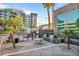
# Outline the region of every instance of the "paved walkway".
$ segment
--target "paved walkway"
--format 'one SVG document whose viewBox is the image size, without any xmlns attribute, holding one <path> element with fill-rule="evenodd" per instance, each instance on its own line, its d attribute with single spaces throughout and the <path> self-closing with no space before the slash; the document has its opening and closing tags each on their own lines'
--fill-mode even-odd
<svg viewBox="0 0 79 59">
<path fill-rule="evenodd" d="M 28 41 L 25 40 L 25 41 L 17 43 L 16 45 L 16 49 L 15 47 L 14 49 L 12 43 L 8 43 L 3 45 L 4 48 L 2 54 L 0 51 L 0 55 L 4 55 L 17 52 L 28 50 L 38 48 L 46 46 L 49 46 L 53 43 L 51 43 L 44 41 L 43 44 L 35 44 L 32 40 Z"/>
<path fill-rule="evenodd" d="M 16 45 L 16 49 L 12 48 L 11 47 L 11 43 L 9 44 L 3 45 L 5 46 L 5 50 L 4 48 L 2 55 L 5 56 L 3 55 L 8 56 L 79 56 L 79 46 L 73 45 L 71 45 L 71 49 L 69 49 L 71 50 L 67 49 L 67 44 L 63 43 L 59 44 L 55 44 L 44 41 L 44 43 L 42 45 L 38 44 L 34 44 L 34 42 L 30 40 L 30 41 L 21 42 L 17 44 Z M 9 48 L 6 47 L 9 46 Z"/>
<path fill-rule="evenodd" d="M 69 51 L 67 48 L 66 44 L 56 44 L 52 45 L 39 48 L 32 49 L 19 52 L 18 52 L 10 55 L 13 56 L 79 56 L 79 47 L 77 46 L 71 45 L 71 49 Z"/>
</svg>

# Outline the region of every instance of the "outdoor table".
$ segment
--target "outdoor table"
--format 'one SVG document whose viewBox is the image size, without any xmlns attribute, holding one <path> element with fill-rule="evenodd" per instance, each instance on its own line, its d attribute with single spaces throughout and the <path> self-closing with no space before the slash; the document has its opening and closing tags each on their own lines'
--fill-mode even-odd
<svg viewBox="0 0 79 59">
<path fill-rule="evenodd" d="M 44 43 L 43 42 L 43 38 L 35 38 L 35 43 L 40 44 Z"/>
</svg>

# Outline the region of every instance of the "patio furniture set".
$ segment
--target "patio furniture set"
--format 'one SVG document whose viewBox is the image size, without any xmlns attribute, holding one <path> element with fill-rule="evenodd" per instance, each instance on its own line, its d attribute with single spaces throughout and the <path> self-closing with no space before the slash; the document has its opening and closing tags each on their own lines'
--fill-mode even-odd
<svg viewBox="0 0 79 59">
<path fill-rule="evenodd" d="M 58 36 L 52 35 L 44 34 L 43 37 L 44 40 L 52 43 L 57 43 L 55 44 L 60 43 L 61 43 L 61 38 L 56 37 Z"/>
</svg>

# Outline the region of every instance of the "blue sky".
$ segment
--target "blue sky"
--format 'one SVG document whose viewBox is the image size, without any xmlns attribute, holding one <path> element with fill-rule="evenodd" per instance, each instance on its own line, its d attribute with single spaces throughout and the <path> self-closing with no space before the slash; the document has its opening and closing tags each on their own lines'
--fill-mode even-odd
<svg viewBox="0 0 79 59">
<path fill-rule="evenodd" d="M 38 19 L 37 20 L 38 22 L 37 23 L 41 25 L 42 24 L 46 24 L 47 22 L 47 10 L 43 7 L 41 3 L 2 3 L 4 4 L 0 4 L 0 7 L 9 8 L 13 8 L 20 9 L 26 11 L 26 13 L 34 12 L 38 14 Z M 58 3 L 56 4 L 55 5 L 55 10 L 63 6 L 68 5 L 64 3 Z M 51 10 L 50 11 L 51 13 Z"/>
</svg>

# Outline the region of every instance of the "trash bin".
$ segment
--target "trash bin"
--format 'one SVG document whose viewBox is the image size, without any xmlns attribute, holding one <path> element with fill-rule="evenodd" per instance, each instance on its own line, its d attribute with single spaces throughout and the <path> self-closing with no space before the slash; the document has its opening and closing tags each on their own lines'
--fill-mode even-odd
<svg viewBox="0 0 79 59">
<path fill-rule="evenodd" d="M 64 43 L 64 39 L 61 39 L 61 43 Z"/>
<path fill-rule="evenodd" d="M 19 38 L 14 38 L 14 42 L 17 43 L 19 42 Z"/>
</svg>

